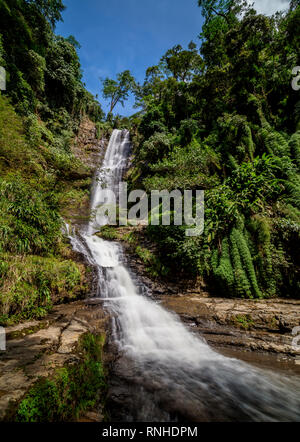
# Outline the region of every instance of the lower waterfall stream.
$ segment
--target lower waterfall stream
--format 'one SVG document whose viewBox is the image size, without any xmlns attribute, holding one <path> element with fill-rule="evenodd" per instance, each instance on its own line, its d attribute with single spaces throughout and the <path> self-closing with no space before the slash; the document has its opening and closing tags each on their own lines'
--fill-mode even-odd
<svg viewBox="0 0 300 442">
<path fill-rule="evenodd" d="M 100 228 L 93 219 L 79 234 L 71 237 L 73 248 L 85 255 L 90 263 L 97 267 L 98 275 L 98 295 L 112 315 L 113 324 L 113 339 L 118 348 L 119 355 L 112 378 L 111 399 L 113 405 L 112 420 L 154 422 L 193 421 L 300 421 L 300 381 L 298 377 L 288 377 L 257 368 L 239 360 L 223 356 L 211 348 L 206 342 L 183 325 L 177 317 L 146 296 L 146 288 L 136 283 L 135 278 L 126 267 L 121 246 L 117 243 L 105 241 L 93 234 Z M 108 188 L 113 189 L 119 184 L 126 166 L 130 148 L 130 140 L 128 131 L 114 130 L 110 140 L 102 166 L 98 171 L 94 186 L 91 203 L 91 209 L 93 213 L 99 204 L 103 180 Z"/>
</svg>

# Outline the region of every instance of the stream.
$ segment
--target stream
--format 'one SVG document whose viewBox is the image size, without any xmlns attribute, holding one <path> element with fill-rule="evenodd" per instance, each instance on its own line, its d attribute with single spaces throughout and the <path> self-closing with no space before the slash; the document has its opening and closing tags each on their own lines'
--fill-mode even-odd
<svg viewBox="0 0 300 442">
<path fill-rule="evenodd" d="M 105 241 L 93 234 L 101 228 L 93 218 L 88 225 L 81 228 L 81 232 L 71 237 L 73 248 L 86 256 L 87 260 L 97 268 L 98 276 L 98 293 L 112 317 L 112 340 L 117 349 L 118 355 L 112 374 L 108 401 L 112 421 L 174 422 L 187 421 L 199 422 L 205 421 L 300 421 L 300 379 L 296 376 L 291 377 L 254 367 L 237 359 L 223 356 L 209 346 L 206 342 L 183 325 L 177 316 L 167 311 L 149 297 L 147 287 L 143 286 L 127 267 L 121 245 L 117 243 Z M 130 136 L 128 131 L 113 130 L 104 160 L 96 175 L 91 200 L 91 212 L 94 213 L 101 200 L 102 184 L 112 190 L 116 189 L 125 171 L 130 150 Z"/>
</svg>

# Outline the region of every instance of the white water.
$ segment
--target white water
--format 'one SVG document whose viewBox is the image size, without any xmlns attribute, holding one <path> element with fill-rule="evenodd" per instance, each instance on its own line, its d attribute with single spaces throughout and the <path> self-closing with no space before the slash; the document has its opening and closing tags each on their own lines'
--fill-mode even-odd
<svg viewBox="0 0 300 442">
<path fill-rule="evenodd" d="M 135 389 L 130 387 L 127 419 L 135 420 L 154 421 L 176 419 L 180 416 L 193 420 L 299 420 L 300 407 L 299 398 L 299 379 L 293 380 L 254 368 L 240 361 L 222 356 L 210 348 L 205 341 L 191 333 L 176 317 L 151 300 L 141 294 L 131 274 L 125 266 L 121 246 L 115 243 L 105 241 L 92 234 L 98 229 L 95 221 L 91 221 L 86 233 L 80 238 L 72 237 L 73 247 L 87 256 L 90 262 L 97 265 L 99 280 L 99 296 L 107 300 L 106 304 L 114 318 L 114 338 L 117 343 L 124 361 L 121 365 L 121 371 L 128 390 L 128 385 L 135 385 Z M 128 133 L 115 130 L 112 135 L 103 164 L 97 176 L 113 190 L 122 178 L 130 146 Z M 91 207 L 93 212 L 96 208 L 101 196 L 102 186 L 97 182 L 94 189 Z"/>
<path fill-rule="evenodd" d="M 103 203 L 104 199 L 108 205 L 114 202 L 109 198 L 105 198 L 105 189 L 109 189 L 115 191 L 116 195 L 118 194 L 118 187 L 119 183 L 122 179 L 125 168 L 126 169 L 130 146 L 129 132 L 114 130 L 111 137 L 102 166 L 98 171 L 96 177 L 92 192 L 91 203 L 91 208 L 92 220 L 89 224 L 88 229 L 88 235 L 95 233 L 102 226 L 108 223 L 107 217 L 96 220 L 96 211 L 100 203 Z"/>
</svg>

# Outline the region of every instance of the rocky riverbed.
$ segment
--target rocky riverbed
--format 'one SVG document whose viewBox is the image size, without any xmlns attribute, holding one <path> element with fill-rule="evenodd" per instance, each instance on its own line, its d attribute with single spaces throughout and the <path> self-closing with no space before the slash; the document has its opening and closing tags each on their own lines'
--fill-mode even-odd
<svg viewBox="0 0 300 442">
<path fill-rule="evenodd" d="M 214 346 L 228 347 L 251 351 L 268 352 L 289 358 L 300 364 L 300 349 L 292 345 L 293 336 L 292 330 L 299 325 L 300 311 L 300 301 L 285 300 L 279 299 L 255 301 L 204 297 L 197 294 L 183 294 L 160 297 L 162 304 L 168 309 L 173 311 L 181 317 L 183 321 L 191 326 L 206 339 L 208 343 Z"/>
<path fill-rule="evenodd" d="M 87 333 L 105 336 L 109 328 L 109 315 L 99 304 L 95 305 L 87 300 L 54 307 L 52 313 L 42 320 L 25 322 L 15 326 L 6 328 L 7 345 L 6 352 L 1 352 L 0 363 L 0 421 L 12 418 L 16 406 L 32 386 L 41 378 L 51 378 L 57 369 L 80 361 L 80 356 L 77 351 L 77 345 L 81 336 Z M 101 410 L 97 409 L 87 416 L 83 416 L 82 420 L 101 420 Z"/>
</svg>

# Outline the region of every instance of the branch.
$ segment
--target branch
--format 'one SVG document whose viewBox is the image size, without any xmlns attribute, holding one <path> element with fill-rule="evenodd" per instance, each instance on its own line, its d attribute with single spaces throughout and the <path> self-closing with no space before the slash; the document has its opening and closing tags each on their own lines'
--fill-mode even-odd
<svg viewBox="0 0 300 442">
<path fill-rule="evenodd" d="M 217 15 L 222 17 L 225 18 L 225 19 L 227 23 L 228 24 L 229 24 L 229 20 L 227 16 L 223 13 L 219 12 L 212 7 L 212 11 Z"/>
</svg>

